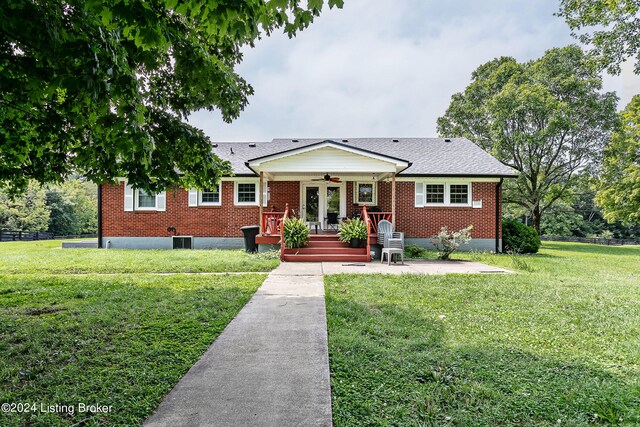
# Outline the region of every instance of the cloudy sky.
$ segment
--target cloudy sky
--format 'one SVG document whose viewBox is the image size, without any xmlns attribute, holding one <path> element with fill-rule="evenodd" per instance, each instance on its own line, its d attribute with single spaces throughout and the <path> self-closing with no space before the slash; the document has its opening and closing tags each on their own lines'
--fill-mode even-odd
<svg viewBox="0 0 640 427">
<path fill-rule="evenodd" d="M 203 130 L 215 141 L 268 141 L 274 138 L 315 137 L 402 137 L 437 136 L 436 120 L 447 108 L 452 94 L 462 91 L 469 84 L 471 72 L 481 64 L 499 56 L 512 56 L 521 61 L 538 58 L 548 49 L 574 43 L 563 20 L 552 15 L 558 8 L 558 0 L 399 0 L 346 0 L 343 9 L 325 10 L 310 27 L 291 40 L 279 33 L 257 42 L 256 48 L 245 48 L 245 59 L 237 71 L 254 86 L 255 92 L 247 109 L 231 124 L 224 123 L 217 112 L 197 112 L 189 121 Z M 620 77 L 605 76 L 605 90 L 619 92 L 621 109 L 640 88 L 640 79 L 632 73 L 629 65 Z"/>
</svg>

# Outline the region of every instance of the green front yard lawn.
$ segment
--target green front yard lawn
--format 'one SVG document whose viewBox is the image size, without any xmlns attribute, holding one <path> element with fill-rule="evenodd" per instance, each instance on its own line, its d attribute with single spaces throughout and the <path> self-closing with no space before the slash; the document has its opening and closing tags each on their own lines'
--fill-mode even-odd
<svg viewBox="0 0 640 427">
<path fill-rule="evenodd" d="M 173 275 L 165 276 L 136 274 L 107 276 L 42 276 L 16 275 L 0 277 L 0 403 L 36 404 L 36 409 L 21 413 L 0 413 L 0 425 L 54 426 L 61 425 L 137 425 L 146 419 L 175 384 L 202 354 L 251 297 L 266 276 L 262 274 L 222 275 Z M 111 413 L 77 413 L 79 403 L 111 406 Z M 46 408 L 56 404 L 75 407 L 75 414 L 42 411 L 41 404 Z"/>
<path fill-rule="evenodd" d="M 114 250 L 78 248 L 62 249 L 60 241 L 38 241 L 34 242 L 0 242 L 0 274 L 45 273 L 53 274 L 68 273 L 153 273 L 178 272 L 268 272 L 279 264 L 278 256 L 270 253 L 256 254 L 248 254 L 242 250 Z"/>
<path fill-rule="evenodd" d="M 510 275 L 385 276 L 340 275 L 325 276 L 334 425 L 339 426 L 379 425 L 535 425 L 640 425 L 640 247 L 607 247 L 591 245 L 545 242 L 539 255 L 516 258 L 505 255 L 455 254 L 458 259 L 467 258 L 505 267 L 519 272 Z"/>
<path fill-rule="evenodd" d="M 204 352 L 252 296 L 267 275 L 259 273 L 227 274 L 223 272 L 269 271 L 279 264 L 279 260 L 271 254 L 250 255 L 240 251 L 207 250 L 161 251 L 133 250 L 61 249 L 60 241 L 0 242 L 0 404 L 16 404 L 0 414 L 0 426 L 68 426 L 139 425 L 153 412 L 162 399 Z M 109 407 L 106 413 L 95 407 L 80 414 L 80 404 Z M 182 272 L 221 272 L 213 275 L 186 274 Z"/>
</svg>

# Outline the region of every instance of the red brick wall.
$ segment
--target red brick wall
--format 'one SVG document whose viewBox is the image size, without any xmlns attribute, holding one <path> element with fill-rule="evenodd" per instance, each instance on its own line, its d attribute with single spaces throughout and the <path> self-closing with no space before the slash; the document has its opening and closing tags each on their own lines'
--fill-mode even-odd
<svg viewBox="0 0 640 427">
<path fill-rule="evenodd" d="M 224 181 L 222 185 L 222 206 L 212 206 L 188 207 L 188 191 L 181 189 L 169 189 L 166 195 L 166 211 L 161 212 L 151 211 L 124 211 L 124 184 L 114 185 L 103 185 L 102 191 L 103 227 L 103 236 L 108 237 L 126 236 L 133 237 L 153 237 L 172 236 L 166 231 L 169 226 L 176 226 L 177 234 L 204 237 L 242 237 L 240 227 L 259 223 L 259 206 L 234 206 L 234 182 Z M 285 203 L 289 203 L 291 209 L 299 210 L 299 182 L 269 182 L 271 199 L 265 211 L 270 210 L 273 205 L 280 211 L 284 211 Z"/>
<path fill-rule="evenodd" d="M 295 213 L 299 213 L 300 209 L 300 182 L 296 181 L 274 181 L 268 183 L 270 190 L 270 198 L 268 210 L 271 210 L 274 206 L 276 211 L 284 211 L 286 203 L 289 203 L 289 209 L 295 211 Z"/>
<path fill-rule="evenodd" d="M 103 219 L 103 233 L 104 237 L 128 236 L 133 237 L 156 236 L 171 236 L 166 227 L 173 226 L 177 228 L 177 234 L 204 237 L 242 237 L 240 226 L 259 224 L 259 208 L 255 206 L 234 206 L 234 186 L 233 182 L 225 181 L 222 185 L 222 206 L 208 207 L 188 207 L 188 191 L 181 189 L 167 191 L 167 204 L 165 212 L 145 211 L 124 212 L 124 184 L 114 185 L 103 185 L 102 193 Z M 495 238 L 495 188 L 498 183 L 473 183 L 472 192 L 473 200 L 483 200 L 483 207 L 479 209 L 468 207 L 414 207 L 414 190 L 415 186 L 413 182 L 397 182 L 396 207 L 398 230 L 405 232 L 406 237 L 427 238 L 434 236 L 444 224 L 451 230 L 457 230 L 473 224 L 472 237 L 477 238 Z M 283 211 L 286 203 L 298 214 L 300 207 L 300 183 L 292 181 L 275 181 L 269 183 L 271 200 L 265 211 L 274 207 L 279 211 Z M 384 211 L 391 211 L 391 182 L 380 182 L 378 186 L 378 206 Z M 346 182 L 347 212 L 350 216 L 353 207 L 353 182 Z"/>
<path fill-rule="evenodd" d="M 491 182 L 473 182 L 472 187 L 472 199 L 476 201 L 482 200 L 482 208 L 462 207 L 422 207 L 416 208 L 414 204 L 415 186 L 414 182 L 396 182 L 396 230 L 405 232 L 406 237 L 421 238 L 429 238 L 437 234 L 441 227 L 446 225 L 449 230 L 458 230 L 473 224 L 472 238 L 495 238 L 495 190 L 497 183 Z M 378 186 L 378 206 L 384 211 L 391 211 L 391 182 L 381 182 Z"/>
</svg>

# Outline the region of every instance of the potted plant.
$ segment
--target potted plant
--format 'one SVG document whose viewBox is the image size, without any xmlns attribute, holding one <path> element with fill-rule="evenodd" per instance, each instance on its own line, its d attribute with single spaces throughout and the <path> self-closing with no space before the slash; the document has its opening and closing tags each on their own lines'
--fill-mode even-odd
<svg viewBox="0 0 640 427">
<path fill-rule="evenodd" d="M 284 236 L 284 243 L 286 248 L 299 248 L 307 245 L 309 238 L 309 229 L 305 221 L 299 218 L 293 217 L 289 217 L 284 220 L 284 228 L 283 232 Z"/>
<path fill-rule="evenodd" d="M 365 241 L 366 245 L 367 233 L 367 228 L 365 222 L 358 218 L 353 219 L 348 219 L 339 226 L 339 240 L 346 243 L 349 243 L 350 247 L 357 248 L 361 246 L 361 242 Z"/>
</svg>

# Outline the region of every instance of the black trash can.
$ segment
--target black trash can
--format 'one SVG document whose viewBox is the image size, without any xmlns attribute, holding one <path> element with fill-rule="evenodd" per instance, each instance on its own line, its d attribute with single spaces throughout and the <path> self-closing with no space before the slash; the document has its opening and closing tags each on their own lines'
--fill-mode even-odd
<svg viewBox="0 0 640 427">
<path fill-rule="evenodd" d="M 247 226 L 241 227 L 244 237 L 244 241 L 246 252 L 249 253 L 257 252 L 256 237 L 259 233 L 259 225 L 253 225 L 251 226 Z"/>
</svg>

